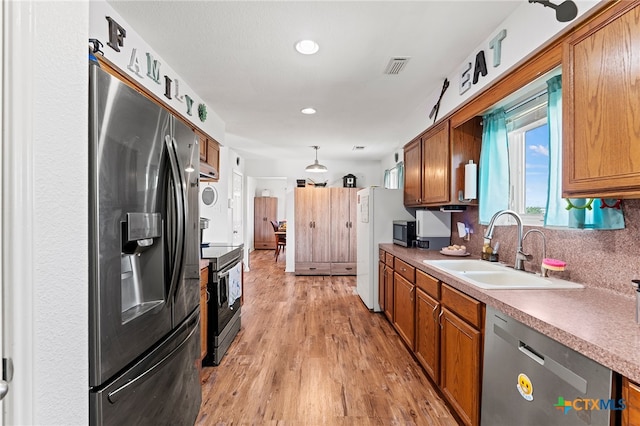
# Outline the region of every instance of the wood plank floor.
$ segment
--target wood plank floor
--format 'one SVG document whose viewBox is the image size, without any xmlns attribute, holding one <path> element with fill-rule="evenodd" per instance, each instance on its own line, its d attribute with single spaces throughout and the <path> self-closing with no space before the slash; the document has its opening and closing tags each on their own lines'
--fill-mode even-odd
<svg viewBox="0 0 640 426">
<path fill-rule="evenodd" d="M 258 250 L 251 254 L 251 272 L 245 273 L 245 303 L 242 309 L 242 329 L 219 366 L 202 368 L 203 403 L 196 425 L 457 425 L 456 421 L 421 369 L 382 314 L 370 314 L 355 292 L 355 277 L 297 277 L 290 273 L 284 273 L 284 255 L 275 263 L 272 250 Z"/>
</svg>

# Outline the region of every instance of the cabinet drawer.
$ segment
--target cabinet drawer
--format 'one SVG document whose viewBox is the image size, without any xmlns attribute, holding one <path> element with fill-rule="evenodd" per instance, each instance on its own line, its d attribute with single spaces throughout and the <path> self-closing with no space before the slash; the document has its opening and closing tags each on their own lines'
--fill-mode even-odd
<svg viewBox="0 0 640 426">
<path fill-rule="evenodd" d="M 440 284 L 438 280 L 420 270 L 416 270 L 416 286 L 424 291 L 434 299 L 439 300 L 440 298 Z"/>
<path fill-rule="evenodd" d="M 356 275 L 357 270 L 356 269 L 356 263 L 345 263 L 339 262 L 341 263 L 331 263 L 330 269 L 332 275 Z"/>
<path fill-rule="evenodd" d="M 415 281 L 415 268 L 395 257 L 394 266 L 394 270 L 408 281 L 413 284 Z"/>
<path fill-rule="evenodd" d="M 394 256 L 389 253 L 385 252 L 385 263 L 386 265 L 391 267 L 392 269 L 394 266 Z"/>
<path fill-rule="evenodd" d="M 255 241 L 254 244 L 254 248 L 257 249 L 275 249 L 276 246 L 275 239 L 271 241 Z"/>
<path fill-rule="evenodd" d="M 295 264 L 295 275 L 331 275 L 331 263 L 315 263 L 299 262 Z"/>
<path fill-rule="evenodd" d="M 476 300 L 454 289 L 443 283 L 441 287 L 441 303 L 461 318 L 477 328 L 482 330 L 483 310 L 483 304 Z"/>
<path fill-rule="evenodd" d="M 379 250 L 379 260 L 383 262 L 384 264 L 385 260 L 386 252 L 384 250 L 380 249 Z"/>
</svg>

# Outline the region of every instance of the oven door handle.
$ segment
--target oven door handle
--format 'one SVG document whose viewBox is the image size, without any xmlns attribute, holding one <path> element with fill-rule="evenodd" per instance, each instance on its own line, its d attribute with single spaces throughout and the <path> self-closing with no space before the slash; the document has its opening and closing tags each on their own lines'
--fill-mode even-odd
<svg viewBox="0 0 640 426">
<path fill-rule="evenodd" d="M 217 273 L 218 280 L 228 276 L 230 272 L 230 269 L 224 272 L 221 272 Z"/>
</svg>

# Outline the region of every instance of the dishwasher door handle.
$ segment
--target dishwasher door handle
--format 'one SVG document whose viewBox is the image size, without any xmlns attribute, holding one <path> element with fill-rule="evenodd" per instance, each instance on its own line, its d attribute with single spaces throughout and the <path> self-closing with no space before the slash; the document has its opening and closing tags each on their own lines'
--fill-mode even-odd
<svg viewBox="0 0 640 426">
<path fill-rule="evenodd" d="M 518 349 L 523 353 L 541 365 L 544 365 L 545 361 L 544 356 L 538 353 L 529 346 L 524 343 L 525 342 L 519 341 L 519 345 Z"/>
</svg>

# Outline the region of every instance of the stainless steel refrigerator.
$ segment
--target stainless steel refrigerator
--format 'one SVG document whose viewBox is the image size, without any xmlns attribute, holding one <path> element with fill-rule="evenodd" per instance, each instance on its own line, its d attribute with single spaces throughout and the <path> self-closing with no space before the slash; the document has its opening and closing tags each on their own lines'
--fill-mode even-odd
<svg viewBox="0 0 640 426">
<path fill-rule="evenodd" d="M 90 423 L 94 425 L 194 424 L 201 404 L 200 359 L 198 165 L 198 151 L 196 134 L 167 111 L 92 63 L 89 67 L 90 75 L 89 107 L 90 203 L 90 261 L 89 290 L 90 376 L 89 383 Z"/>
</svg>

